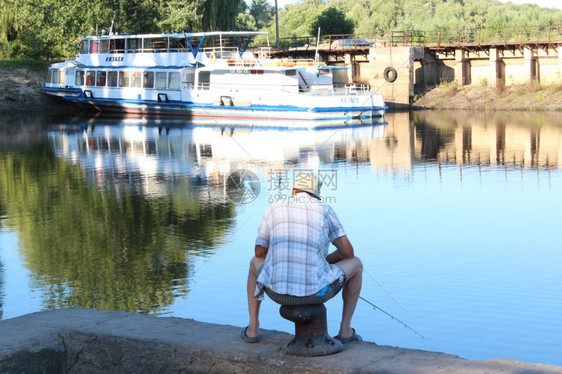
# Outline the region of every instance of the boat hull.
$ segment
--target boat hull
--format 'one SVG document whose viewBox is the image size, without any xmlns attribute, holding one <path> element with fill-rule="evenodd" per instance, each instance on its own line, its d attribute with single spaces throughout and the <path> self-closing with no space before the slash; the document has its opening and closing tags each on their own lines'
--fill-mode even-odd
<svg viewBox="0 0 562 374">
<path fill-rule="evenodd" d="M 46 94 L 67 99 L 68 99 L 81 96 L 83 92 L 80 88 L 64 87 L 66 88 L 48 87 L 44 87 L 40 89 L 42 90 L 42 92 L 46 93 Z"/>
<path fill-rule="evenodd" d="M 386 108 L 369 106 L 361 107 L 301 107 L 281 105 L 276 106 L 266 105 L 234 106 L 176 102 L 117 100 L 99 99 L 95 100 L 73 97 L 65 97 L 66 100 L 79 104 L 91 106 L 102 112 L 107 112 L 140 115 L 184 117 L 194 119 L 215 119 L 219 121 L 223 119 L 234 120 L 262 121 L 266 120 L 285 121 L 347 120 L 351 119 L 366 120 L 372 122 L 383 122 Z"/>
</svg>

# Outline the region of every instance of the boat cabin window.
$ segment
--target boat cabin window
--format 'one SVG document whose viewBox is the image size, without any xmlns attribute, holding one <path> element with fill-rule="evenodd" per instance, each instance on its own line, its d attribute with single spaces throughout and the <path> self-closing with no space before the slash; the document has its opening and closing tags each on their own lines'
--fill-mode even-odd
<svg viewBox="0 0 562 374">
<path fill-rule="evenodd" d="M 119 72 L 119 76 L 118 83 L 119 87 L 127 87 L 129 86 L 130 76 L 130 72 L 128 71 L 121 71 Z"/>
<path fill-rule="evenodd" d="M 100 86 L 102 87 L 106 85 L 107 72 L 105 71 L 97 71 L 96 74 L 96 86 Z"/>
<path fill-rule="evenodd" d="M 131 73 L 131 87 L 141 87 L 141 83 L 142 73 L 141 71 L 134 71 L 132 72 Z"/>
<path fill-rule="evenodd" d="M 90 40 L 89 53 L 93 54 L 97 54 L 98 53 L 98 49 L 99 43 L 97 40 Z"/>
<path fill-rule="evenodd" d="M 116 87 L 117 85 L 118 79 L 117 81 L 118 73 L 117 71 L 109 71 L 107 77 L 107 85 L 110 87 Z"/>
<path fill-rule="evenodd" d="M 48 71 L 47 82 L 45 83 L 64 83 L 63 81 L 64 79 L 63 70 L 54 69 Z"/>
<path fill-rule="evenodd" d="M 285 75 L 290 76 L 294 76 L 298 73 L 297 72 L 295 69 L 285 70 Z"/>
<path fill-rule="evenodd" d="M 158 89 L 166 89 L 167 75 L 167 73 L 165 72 L 156 72 L 155 75 L 155 88 Z"/>
<path fill-rule="evenodd" d="M 210 71 L 200 71 L 199 74 L 199 84 L 202 85 L 209 85 L 210 81 Z"/>
<path fill-rule="evenodd" d="M 125 39 L 124 39 L 118 38 L 120 39 L 111 39 L 110 41 L 109 48 L 109 52 L 112 53 L 123 53 L 125 49 Z"/>
<path fill-rule="evenodd" d="M 185 38 L 170 38 L 170 52 L 180 52 L 187 51 L 187 44 Z"/>
<path fill-rule="evenodd" d="M 169 73 L 168 84 L 168 88 L 171 89 L 179 89 L 181 86 L 180 72 L 171 72 Z M 192 84 L 194 78 L 192 73 L 191 76 L 191 82 Z M 188 76 L 191 74 L 186 74 Z"/>
<path fill-rule="evenodd" d="M 138 38 L 131 38 L 126 40 L 127 50 L 128 53 L 133 53 L 140 52 L 140 50 L 142 47 L 142 39 Z"/>
<path fill-rule="evenodd" d="M 168 47 L 168 38 L 164 37 L 155 37 L 153 38 L 145 38 L 143 44 L 143 49 L 155 52 L 166 52 Z"/>
<path fill-rule="evenodd" d="M 143 88 L 154 88 L 154 72 L 145 71 L 143 74 Z"/>
<path fill-rule="evenodd" d="M 324 75 L 328 75 L 330 74 L 330 70 L 325 68 L 322 68 L 318 70 L 319 74 Z"/>
<path fill-rule="evenodd" d="M 85 72 L 83 71 L 76 71 L 75 74 L 75 85 L 80 86 L 84 85 L 84 78 Z"/>
<path fill-rule="evenodd" d="M 87 54 L 89 51 L 89 41 L 87 40 L 82 40 L 80 46 L 80 54 Z"/>
<path fill-rule="evenodd" d="M 99 41 L 99 53 L 108 53 L 109 49 L 109 40 L 105 39 Z"/>
<path fill-rule="evenodd" d="M 95 84 L 95 71 L 87 71 L 86 74 L 86 86 L 94 86 Z"/>
</svg>

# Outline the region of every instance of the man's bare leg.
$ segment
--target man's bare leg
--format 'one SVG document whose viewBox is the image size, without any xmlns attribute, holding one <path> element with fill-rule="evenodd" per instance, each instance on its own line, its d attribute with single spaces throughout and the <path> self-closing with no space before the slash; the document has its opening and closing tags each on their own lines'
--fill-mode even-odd
<svg viewBox="0 0 562 374">
<path fill-rule="evenodd" d="M 259 313 L 261 302 L 262 301 L 255 298 L 254 299 L 254 295 L 259 268 L 264 264 L 264 259 L 256 257 L 253 257 L 250 263 L 250 267 L 248 276 L 247 285 L 248 310 L 249 312 L 249 324 L 246 331 L 246 335 L 249 337 L 258 337 L 259 329 Z"/>
<path fill-rule="evenodd" d="M 351 327 L 351 322 L 359 297 L 362 285 L 362 279 L 363 265 L 359 258 L 355 257 L 354 258 L 342 260 L 336 263 L 346 274 L 346 282 L 342 290 L 343 305 L 342 318 L 339 331 L 338 336 L 345 339 L 350 337 L 353 335 L 353 331 Z"/>
</svg>

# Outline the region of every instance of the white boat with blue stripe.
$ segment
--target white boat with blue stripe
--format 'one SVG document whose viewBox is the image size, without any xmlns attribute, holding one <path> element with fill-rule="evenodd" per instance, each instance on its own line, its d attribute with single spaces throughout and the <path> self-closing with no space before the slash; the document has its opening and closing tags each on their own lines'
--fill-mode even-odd
<svg viewBox="0 0 562 374">
<path fill-rule="evenodd" d="M 268 41 L 265 47 L 251 47 L 256 38 L 267 40 L 267 34 L 262 32 L 200 32 L 202 33 L 83 36 L 76 60 L 52 64 L 43 91 L 75 103 L 92 106 L 103 112 L 115 112 L 165 116 L 180 116 L 189 118 L 255 120 L 309 121 L 320 120 L 363 120 L 367 122 L 383 122 L 386 108 L 382 94 L 371 92 L 369 85 L 356 83 L 335 83 L 339 80 L 345 81 L 347 74 L 340 71 L 346 67 L 327 65 L 317 60 L 293 60 L 272 58 Z"/>
</svg>

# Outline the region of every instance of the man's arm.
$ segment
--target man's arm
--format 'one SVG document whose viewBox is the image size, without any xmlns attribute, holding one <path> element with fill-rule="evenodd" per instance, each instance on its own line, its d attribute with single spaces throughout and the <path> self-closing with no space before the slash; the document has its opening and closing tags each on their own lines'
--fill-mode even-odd
<svg viewBox="0 0 562 374">
<path fill-rule="evenodd" d="M 265 259 L 268 249 L 260 245 L 255 245 L 255 255 L 256 257 Z"/>
<path fill-rule="evenodd" d="M 354 250 L 352 245 L 346 235 L 342 235 L 344 236 L 339 237 L 332 242 L 337 249 L 326 257 L 327 263 L 333 264 L 345 259 L 350 259 L 354 257 Z"/>
</svg>

